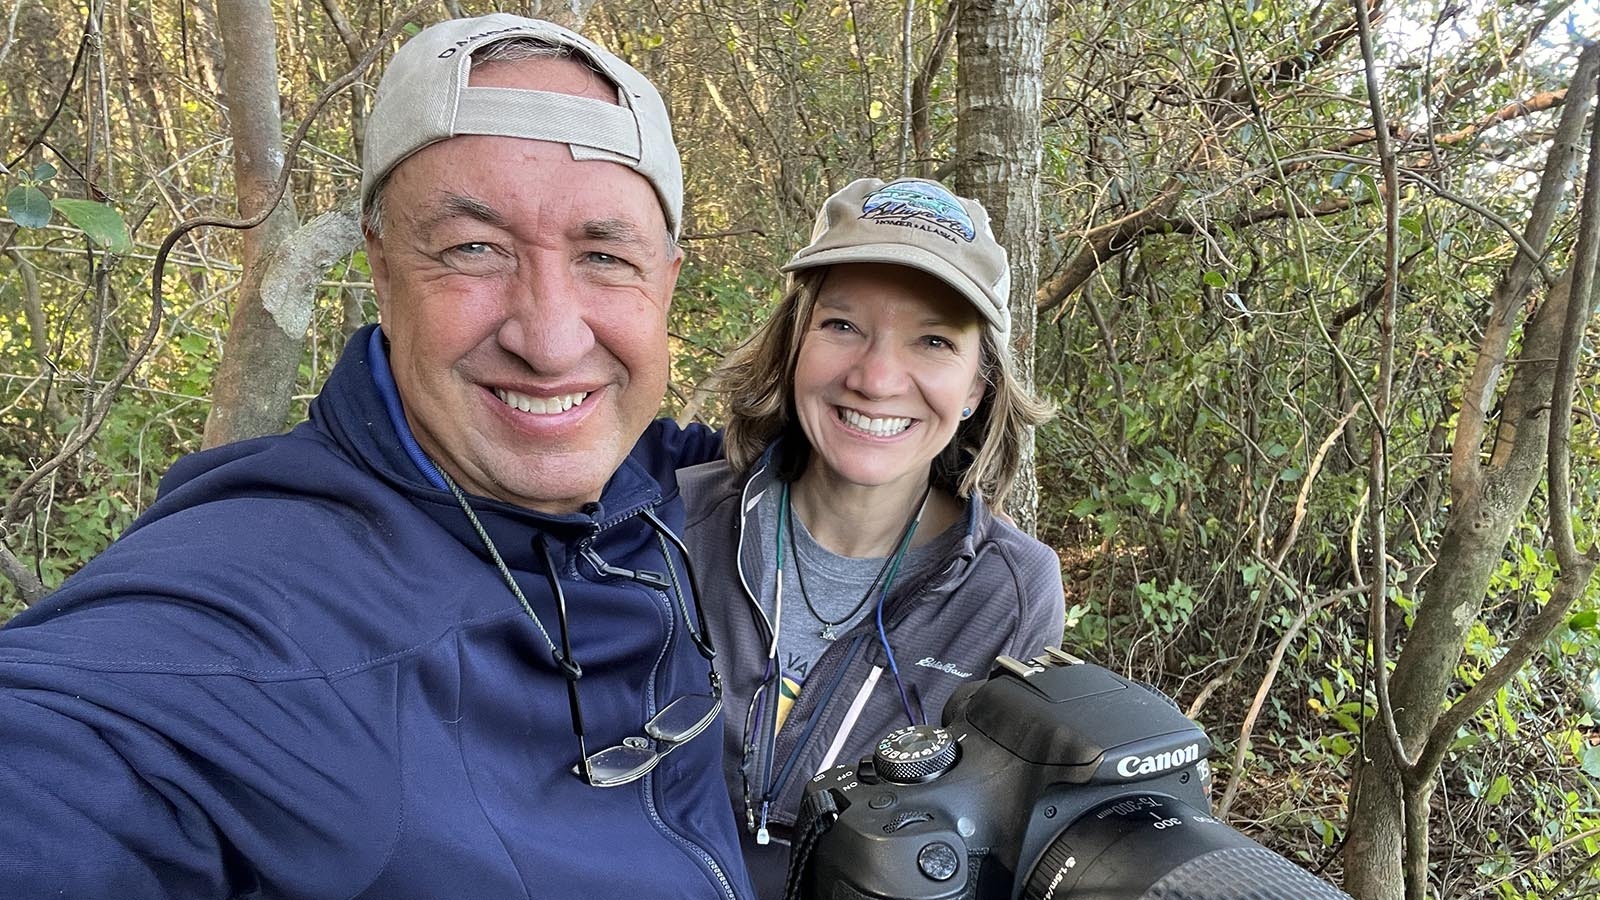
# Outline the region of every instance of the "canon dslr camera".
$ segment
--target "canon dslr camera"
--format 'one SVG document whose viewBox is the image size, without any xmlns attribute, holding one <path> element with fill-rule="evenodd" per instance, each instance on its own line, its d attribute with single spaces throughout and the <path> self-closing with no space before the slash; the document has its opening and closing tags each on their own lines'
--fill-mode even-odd
<svg viewBox="0 0 1600 900">
<path fill-rule="evenodd" d="M 859 766 L 841 766 L 817 775 L 808 787 L 796 830 L 787 895 L 818 900 L 997 898 L 1050 900 L 1349 900 L 1343 893 L 1210 816 L 1205 785 L 1210 741 L 1165 695 L 1054 650 L 1028 663 L 1001 656 L 987 681 L 961 688 L 946 705 L 943 727 L 914 726 L 891 732 Z"/>
</svg>

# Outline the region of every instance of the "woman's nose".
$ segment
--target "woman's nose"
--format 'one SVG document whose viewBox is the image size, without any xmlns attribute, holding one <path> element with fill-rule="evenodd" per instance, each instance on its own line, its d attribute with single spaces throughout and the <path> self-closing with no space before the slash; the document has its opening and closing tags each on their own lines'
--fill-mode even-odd
<svg viewBox="0 0 1600 900">
<path fill-rule="evenodd" d="M 885 341 L 875 340 L 868 342 L 852 363 L 846 378 L 846 387 L 865 397 L 874 398 L 893 396 L 903 390 L 907 379 L 907 370 L 901 355 Z"/>
</svg>

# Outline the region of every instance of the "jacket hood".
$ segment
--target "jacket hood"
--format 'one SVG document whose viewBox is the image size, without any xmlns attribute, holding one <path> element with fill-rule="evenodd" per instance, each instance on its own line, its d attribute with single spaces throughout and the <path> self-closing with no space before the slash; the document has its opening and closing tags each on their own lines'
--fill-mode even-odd
<svg viewBox="0 0 1600 900">
<path fill-rule="evenodd" d="M 481 543 L 455 499 L 413 437 L 387 360 L 387 342 L 379 325 L 367 325 L 352 336 L 319 395 L 311 403 L 307 421 L 292 429 L 291 438 L 332 444 L 351 461 L 404 496 L 463 544 L 475 547 Z M 670 455 L 660 451 L 659 429 L 652 425 L 608 481 L 599 500 L 572 514 L 544 514 L 491 498 L 471 495 L 473 506 L 494 543 L 512 567 L 535 567 L 527 531 L 531 527 L 570 542 L 677 496 Z M 225 492 L 228 486 L 215 480 L 226 473 L 229 462 L 249 457 L 269 437 L 227 445 L 179 459 L 162 482 L 161 497 L 181 498 L 191 486 L 203 483 L 207 493 Z M 285 485 L 297 489 L 320 478 L 316 472 L 282 472 Z M 259 483 L 262 474 L 258 466 L 240 466 L 240 475 Z M 659 470 L 659 484 L 651 469 Z"/>
</svg>

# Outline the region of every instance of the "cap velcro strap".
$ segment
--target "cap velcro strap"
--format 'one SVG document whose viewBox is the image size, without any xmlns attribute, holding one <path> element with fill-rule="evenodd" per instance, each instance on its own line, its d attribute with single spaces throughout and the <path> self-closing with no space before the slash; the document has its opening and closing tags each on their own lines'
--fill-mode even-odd
<svg viewBox="0 0 1600 900">
<path fill-rule="evenodd" d="M 468 87 L 462 90 L 453 130 L 454 134 L 477 134 L 513 137 L 579 145 L 607 151 L 637 162 L 641 155 L 638 127 L 633 113 L 625 107 L 589 98 L 557 93 L 508 88 Z"/>
</svg>

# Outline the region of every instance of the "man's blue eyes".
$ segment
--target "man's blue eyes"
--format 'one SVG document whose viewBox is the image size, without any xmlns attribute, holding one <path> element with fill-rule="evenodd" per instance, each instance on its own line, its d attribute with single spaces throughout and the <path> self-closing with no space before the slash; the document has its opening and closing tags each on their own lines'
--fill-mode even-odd
<svg viewBox="0 0 1600 900">
<path fill-rule="evenodd" d="M 463 256 L 472 257 L 485 256 L 495 252 L 495 245 L 485 242 L 468 242 L 452 246 L 445 252 Z M 589 262 L 599 265 L 606 266 L 629 265 L 628 261 L 620 256 L 603 252 L 593 251 L 585 254 L 585 259 Z"/>
</svg>

